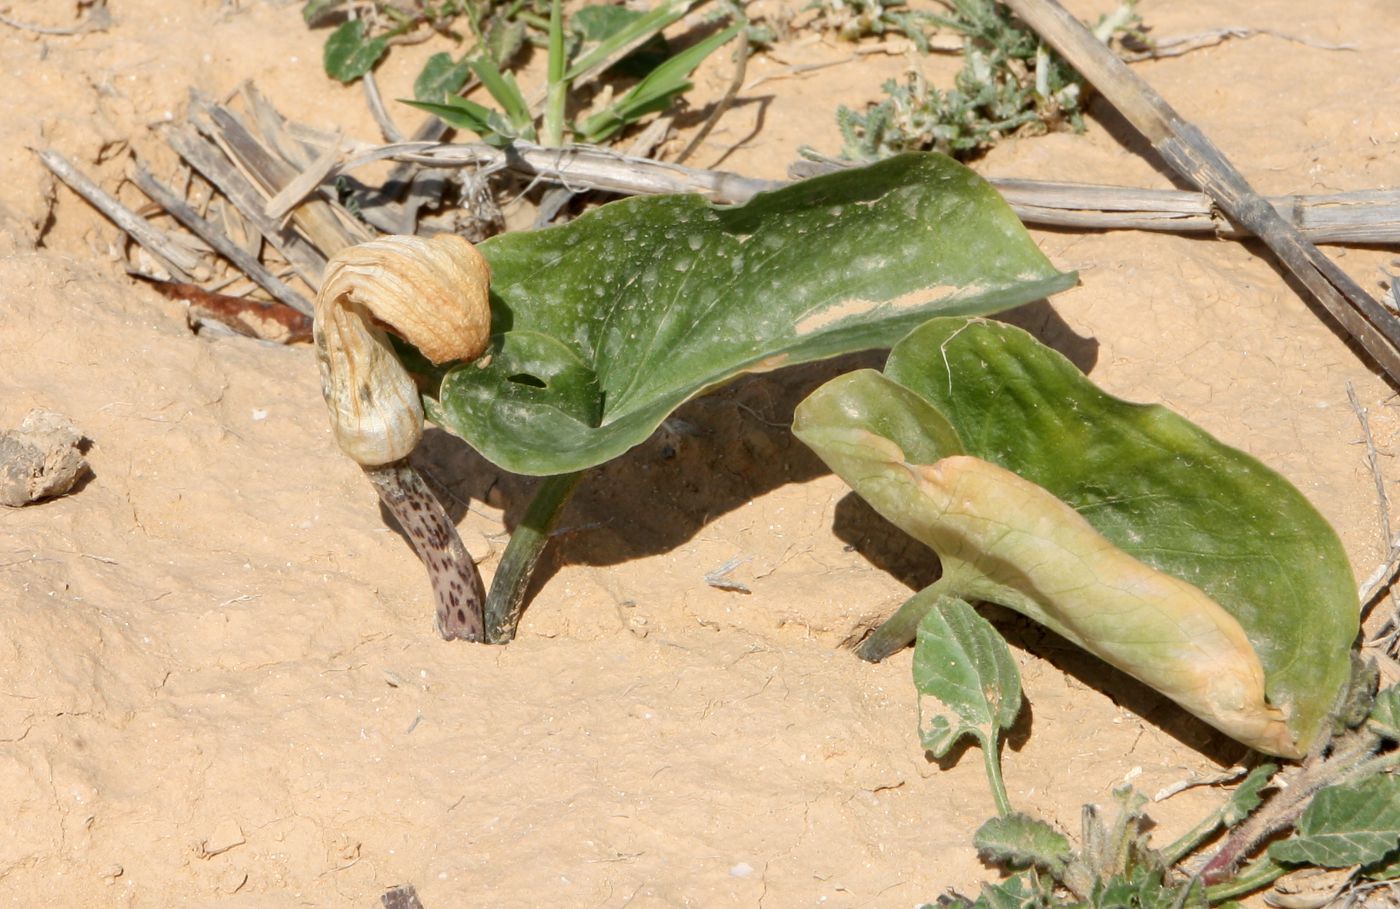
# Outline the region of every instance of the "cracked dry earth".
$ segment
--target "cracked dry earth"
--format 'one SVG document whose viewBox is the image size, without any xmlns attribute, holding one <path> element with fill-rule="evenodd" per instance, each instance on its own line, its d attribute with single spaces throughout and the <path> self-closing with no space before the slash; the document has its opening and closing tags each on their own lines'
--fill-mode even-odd
<svg viewBox="0 0 1400 909">
<path fill-rule="evenodd" d="M 786 431 L 792 406 L 835 365 L 756 376 L 685 407 L 669 428 L 590 479 L 566 515 L 553 562 L 511 647 L 449 645 L 434 636 L 427 583 L 405 540 L 387 527 L 361 471 L 333 448 L 309 349 L 191 335 L 180 307 L 124 276 L 114 229 L 45 173 L 30 148 L 54 147 L 133 204 L 140 200 L 121 180 L 128 145 L 169 166 L 151 126 L 178 114 L 192 85 L 220 97 L 249 77 L 293 119 L 367 138 L 377 135 L 357 89 L 332 86 L 319 71 L 321 34 L 305 30 L 295 3 L 260 0 L 111 0 L 108 30 L 66 37 L 0 26 L 0 419 L 9 428 L 36 406 L 66 413 L 90 439 L 91 476 L 68 497 L 0 513 L 0 905 L 27 906 L 371 906 L 388 886 L 413 882 L 426 906 L 910 906 L 987 878 L 969 835 L 994 809 L 976 756 L 938 767 L 919 748 L 909 654 L 866 666 L 841 645 L 893 609 L 930 570 L 928 555 L 877 520 Z M 1013 314 L 1122 397 L 1163 402 L 1284 472 L 1337 526 L 1361 578 L 1384 558 L 1380 514 L 1347 383 L 1368 411 L 1387 485 L 1397 476 L 1394 395 L 1253 244 L 1149 234 L 1035 232 L 1056 265 L 1081 272 L 1078 288 Z M 1265 34 L 1136 68 L 1269 193 L 1357 190 L 1400 185 L 1400 8 L 1390 2 L 1142 0 L 1140 13 L 1163 37 L 1234 25 L 1269 28 L 1351 50 L 1330 50 Z M 1080 807 L 1127 779 L 1146 793 L 1226 767 L 1241 754 L 1152 695 L 1031 626 L 1003 616 L 1032 703 L 1005 756 L 1012 800 L 1074 831 Z M 778 178 L 802 143 L 835 152 L 834 106 L 869 101 L 908 61 L 880 54 L 746 89 L 695 162 Z M 1007 142 L 978 165 L 986 174 L 1166 187 L 1171 181 L 1112 111 L 1096 104 L 1086 132 Z M 430 433 L 418 461 L 440 487 L 488 578 L 529 492 L 442 433 Z M 753 76 L 849 55 L 848 46 L 793 40 L 750 63 Z M 1197 788 L 1150 807 L 1161 837 L 1179 832 L 1220 795 Z M 2 12 L 14 20 L 71 26 L 81 12 L 71 1 L 12 0 Z M 1369 289 L 1394 251 L 1329 247 L 1342 267 Z M 386 98 L 404 95 L 427 46 L 396 54 L 380 75 Z M 730 74 L 722 64 L 700 71 L 694 103 L 721 95 Z M 746 593 L 707 586 L 705 574 L 733 560 Z M 950 82 L 957 61 L 934 56 L 924 63 L 933 81 Z M 1087 19 L 1112 4 L 1071 3 Z"/>
</svg>

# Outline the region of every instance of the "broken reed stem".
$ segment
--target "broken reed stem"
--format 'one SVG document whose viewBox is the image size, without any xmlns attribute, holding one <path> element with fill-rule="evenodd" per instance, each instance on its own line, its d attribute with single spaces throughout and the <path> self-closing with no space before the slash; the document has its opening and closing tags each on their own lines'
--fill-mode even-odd
<svg viewBox="0 0 1400 909">
<path fill-rule="evenodd" d="M 191 274 L 199 269 L 199 258 L 189 251 L 180 247 L 165 233 L 126 207 L 78 170 L 60 154 L 51 150 L 37 150 L 37 154 L 46 167 L 68 186 L 101 212 L 161 263 L 177 280 L 193 283 Z"/>
<path fill-rule="evenodd" d="M 197 171 L 226 197 L 230 202 L 296 271 L 309 286 L 318 287 L 326 265 L 326 257 L 314 245 L 292 230 L 279 224 L 264 213 L 266 197 L 223 153 L 216 145 L 200 136 L 191 126 L 182 125 L 165 130 L 164 136 L 167 142 L 183 160 Z"/>
<path fill-rule="evenodd" d="M 1388 546 L 1387 561 L 1383 575 L 1373 587 L 1369 580 L 1359 593 L 1363 622 L 1368 616 L 1371 608 L 1383 591 L 1387 595 L 1392 605 L 1391 613 L 1381 628 L 1371 636 L 1369 643 L 1379 643 L 1387 653 L 1393 653 L 1400 636 L 1400 600 L 1391 586 L 1394 576 L 1394 566 L 1400 554 L 1393 532 L 1389 497 L 1387 491 L 1367 413 L 1360 401 L 1351 382 L 1347 381 L 1346 390 L 1349 403 L 1362 429 L 1368 464 L 1376 487 L 1383 537 Z"/>
<path fill-rule="evenodd" d="M 313 314 L 312 303 L 262 266 L 258 259 L 234 243 L 222 230 L 203 218 L 173 192 L 154 178 L 139 160 L 134 160 L 130 176 L 137 186 L 180 223 L 204 240 L 278 301 L 308 316 Z"/>
<path fill-rule="evenodd" d="M 594 189 L 628 195 L 696 192 L 718 203 L 733 204 L 749 201 L 756 193 L 784 186 L 786 181 L 756 179 L 725 171 L 699 169 L 582 145 L 549 150 L 522 142 L 501 149 L 479 144 L 419 143 L 358 147 L 336 172 L 345 172 L 385 158 L 443 168 L 479 167 L 508 169 L 523 176 L 564 184 L 576 190 Z M 1232 239 L 1252 235 L 1248 228 L 1225 219 L 1209 195 L 1197 192 L 992 177 L 988 181 L 1001 192 L 1018 216 L 1029 224 L 1084 230 L 1135 229 L 1179 233 L 1206 233 Z M 1400 189 L 1329 194 L 1276 196 L 1267 200 L 1279 214 L 1316 243 L 1400 244 Z M 799 177 L 827 171 L 839 165 L 799 162 L 792 169 Z"/>
<path fill-rule="evenodd" d="M 1155 90 L 1126 66 L 1055 0 L 1004 0 L 1012 12 L 1044 38 L 1134 126 L 1172 168 L 1210 195 L 1235 222 L 1256 234 L 1328 312 L 1340 327 L 1359 343 L 1394 383 L 1400 383 L 1400 322 L 1314 246 L 1273 207 L 1253 190 L 1246 179 L 1202 131 L 1181 117 Z"/>
</svg>

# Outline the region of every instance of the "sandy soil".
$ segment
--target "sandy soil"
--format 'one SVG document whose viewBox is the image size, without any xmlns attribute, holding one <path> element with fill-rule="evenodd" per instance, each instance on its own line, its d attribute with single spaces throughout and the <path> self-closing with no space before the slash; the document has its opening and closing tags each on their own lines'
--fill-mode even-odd
<svg viewBox="0 0 1400 909">
<path fill-rule="evenodd" d="M 47 36 L 0 25 L 0 412 L 0 427 L 38 406 L 66 412 L 90 439 L 91 478 L 68 497 L 0 514 L 0 817 L 0 903 L 29 906 L 370 906 L 387 886 L 413 882 L 427 906 L 908 906 L 987 878 L 969 835 L 994 810 L 976 753 L 939 767 L 919 749 L 909 654 L 866 666 L 841 645 L 895 607 L 930 570 L 928 555 L 875 518 L 786 431 L 793 404 L 838 367 L 805 368 L 742 381 L 679 412 L 693 432 L 662 433 L 590 479 L 570 509 L 544 583 L 509 648 L 446 644 L 434 636 L 424 572 L 328 432 L 309 350 L 191 335 L 180 307 L 122 274 L 116 230 L 48 176 L 29 149 L 55 147 L 132 203 L 140 198 L 120 181 L 131 148 L 168 164 L 150 127 L 179 113 L 191 86 L 222 96 L 249 77 L 292 118 L 371 139 L 376 133 L 358 91 L 329 84 L 295 2 L 111 0 L 112 28 L 98 34 Z M 1378 506 L 1347 384 L 1367 407 L 1388 476 L 1400 425 L 1392 394 L 1253 244 L 1130 233 L 1041 232 L 1035 236 L 1058 266 L 1080 270 L 1080 287 L 1011 315 L 1075 357 L 1105 388 L 1132 399 L 1162 401 L 1284 472 L 1335 523 L 1361 577 L 1383 559 Z M 1143 1 L 1140 10 L 1161 36 L 1254 25 L 1354 49 L 1328 50 L 1264 35 L 1137 68 L 1269 192 L 1338 191 L 1400 185 L 1399 7 L 1388 0 Z M 1028 625 L 1005 618 L 1031 703 L 1004 760 L 1013 801 L 1075 830 L 1081 803 L 1104 800 L 1125 779 L 1149 793 L 1242 756 L 1164 701 Z M 747 91 L 696 161 L 778 178 L 800 143 L 835 152 L 834 105 L 871 100 L 906 61 L 877 56 Z M 979 165 L 988 174 L 1170 186 L 1170 179 L 1110 110 L 1096 108 L 1087 133 L 1008 142 Z M 454 511 L 488 578 L 529 490 L 437 432 L 421 451 L 424 469 L 459 500 Z M 1198 789 L 1151 807 L 1163 837 L 1181 830 L 1220 796 Z M 13 0 L 0 11 L 21 21 L 68 26 L 80 11 L 68 0 Z M 1343 268 L 1370 289 L 1393 252 L 1332 248 Z M 810 43 L 752 63 L 754 76 L 849 49 Z M 425 48 L 395 55 L 380 77 L 389 97 L 403 95 Z M 735 557 L 750 595 L 707 587 L 703 575 Z M 728 72 L 703 71 L 698 98 L 720 94 Z M 956 63 L 934 58 L 929 73 L 946 81 Z M 1085 17 L 1109 4 L 1075 3 Z"/>
</svg>

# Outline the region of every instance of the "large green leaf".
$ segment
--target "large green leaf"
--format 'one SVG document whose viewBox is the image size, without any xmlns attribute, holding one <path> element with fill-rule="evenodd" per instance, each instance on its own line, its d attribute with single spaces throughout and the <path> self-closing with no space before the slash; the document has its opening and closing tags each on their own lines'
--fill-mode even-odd
<svg viewBox="0 0 1400 909">
<path fill-rule="evenodd" d="M 1400 779 L 1389 775 L 1366 778 L 1354 784 L 1325 788 L 1317 794 L 1301 816 L 1294 836 L 1269 846 L 1268 856 L 1276 861 L 1338 868 L 1377 861 L 1400 847 Z"/>
<path fill-rule="evenodd" d="M 604 463 L 645 439 L 682 402 L 741 374 L 892 344 L 930 315 L 990 313 L 1062 290 L 1075 280 L 1051 267 L 1000 197 L 971 171 L 940 155 L 906 156 L 793 184 L 736 207 L 715 206 L 696 196 L 635 198 L 614 202 L 561 227 L 498 236 L 480 246 L 492 268 L 493 342 L 487 359 L 449 371 L 428 413 L 495 463 L 514 472 L 541 475 L 565 473 Z"/>
<path fill-rule="evenodd" d="M 1014 327 L 979 320 L 935 319 L 896 346 L 883 375 L 867 371 L 842 377 L 817 390 L 799 409 L 794 431 L 886 517 L 939 552 L 944 561 L 946 593 L 990 600 L 1020 610 L 1167 694 L 1204 719 L 1260 749 L 1295 757 L 1318 738 L 1349 674 L 1349 650 L 1357 628 L 1356 598 L 1345 553 L 1330 526 L 1284 478 L 1164 408 L 1128 403 L 1101 392 L 1064 358 Z M 1261 666 L 1269 707 L 1244 695 L 1254 663 Z M 985 462 L 1010 472 L 999 480 L 974 465 Z M 1287 735 L 1279 736 L 1277 712 L 1281 709 Z"/>
<path fill-rule="evenodd" d="M 985 750 L 995 750 L 1000 733 L 1011 728 L 1021 708 L 1021 686 L 1019 672 L 1005 642 L 988 621 L 961 599 L 939 596 L 932 588 L 916 596 L 932 596 L 935 601 L 920 625 L 913 667 L 916 690 L 940 703 L 947 711 L 934 713 L 927 723 L 921 722 L 920 734 L 923 746 L 937 758 L 943 758 L 958 740 L 971 733 Z"/>
</svg>

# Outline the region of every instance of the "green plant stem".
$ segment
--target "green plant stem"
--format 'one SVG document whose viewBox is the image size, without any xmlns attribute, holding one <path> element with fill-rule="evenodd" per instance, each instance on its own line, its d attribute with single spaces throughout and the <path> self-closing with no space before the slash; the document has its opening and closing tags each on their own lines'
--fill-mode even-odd
<svg viewBox="0 0 1400 909">
<path fill-rule="evenodd" d="M 879 662 L 911 643 L 916 637 L 919 624 L 937 599 L 937 595 L 929 596 L 923 595 L 943 583 L 942 578 L 909 599 L 888 619 L 879 626 L 857 649 L 857 654 L 861 659 L 871 662 Z"/>
<path fill-rule="evenodd" d="M 1380 744 L 1380 738 L 1369 729 L 1348 731 L 1333 742 L 1331 756 L 1324 760 L 1319 753 L 1310 756 L 1299 769 L 1297 774 L 1287 780 L 1287 788 L 1279 791 L 1240 825 L 1234 828 L 1215 854 L 1201 870 L 1202 877 L 1208 884 L 1223 885 L 1233 878 L 1228 874 L 1239 862 L 1255 852 L 1268 837 L 1295 824 L 1317 791 L 1327 786 L 1356 779 L 1358 768 L 1372 768 L 1376 763 L 1370 756 Z M 1386 767 L 1385 755 L 1377 770 Z"/>
<path fill-rule="evenodd" d="M 1174 865 L 1204 842 L 1220 825 L 1224 816 L 1224 809 L 1217 809 L 1206 818 L 1165 848 L 1162 852 L 1163 861 L 1168 866 Z"/>
<path fill-rule="evenodd" d="M 561 0 L 551 0 L 549 27 L 549 43 L 547 89 L 542 127 L 542 145 L 549 147 L 559 147 L 563 145 L 563 132 L 568 83 L 565 77 L 567 62 L 566 58 Z"/>
<path fill-rule="evenodd" d="M 915 640 L 919 624 L 941 595 L 971 600 L 970 582 L 959 574 L 952 563 L 945 563 L 943 574 L 939 579 L 910 598 L 888 619 L 877 628 L 857 649 L 856 653 L 860 658 L 870 662 L 879 662 L 911 643 Z"/>
<path fill-rule="evenodd" d="M 1011 816 L 1013 810 L 1007 793 L 1002 775 L 999 751 L 1000 743 L 995 735 L 980 742 L 983 755 L 985 769 L 999 814 L 1003 817 Z"/>
<path fill-rule="evenodd" d="M 1206 888 L 1207 901 L 1213 904 L 1255 891 L 1270 884 L 1285 873 L 1287 869 L 1274 863 L 1266 856 L 1243 869 L 1240 873 L 1221 883 Z"/>
<path fill-rule="evenodd" d="M 545 477 L 536 492 L 521 523 L 515 528 L 492 582 L 485 606 L 486 642 L 491 643 L 506 643 L 513 639 L 533 572 L 567 504 L 583 475 L 583 471 Z"/>
</svg>

